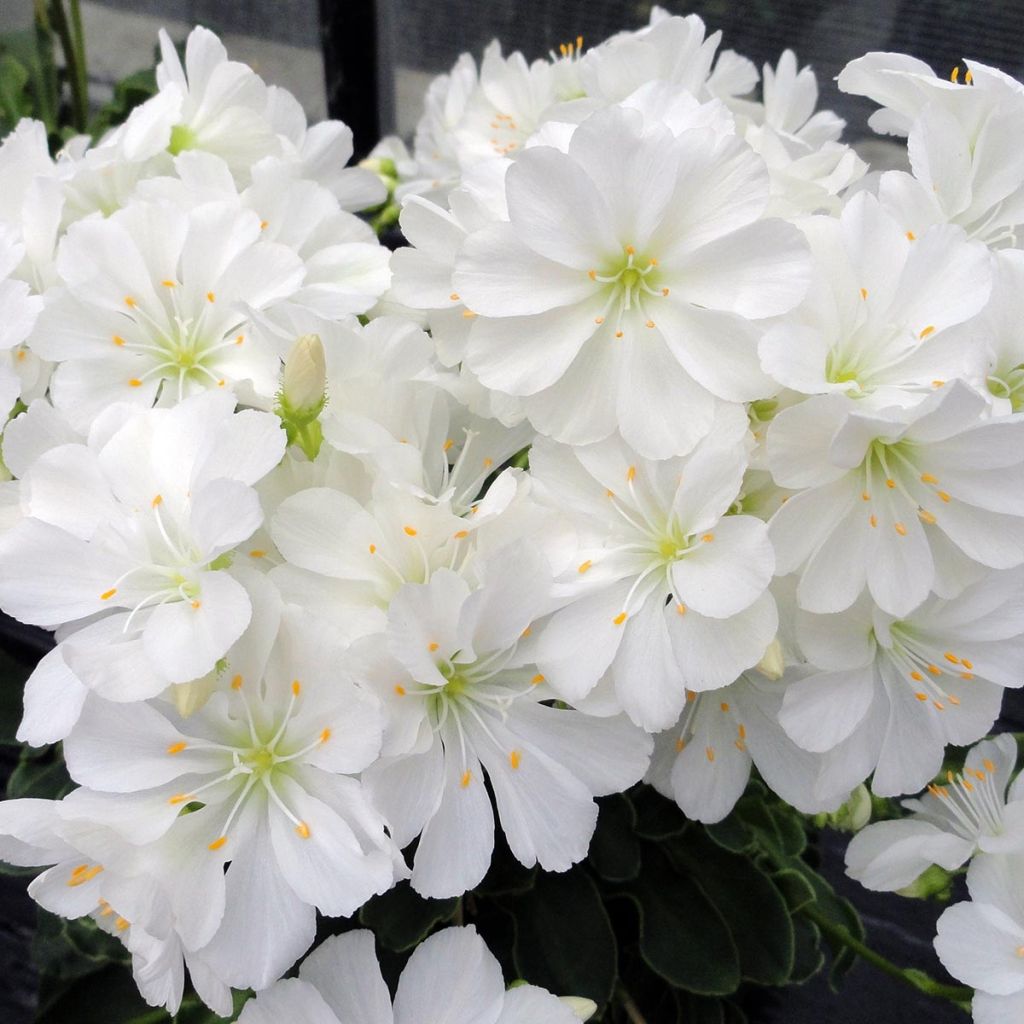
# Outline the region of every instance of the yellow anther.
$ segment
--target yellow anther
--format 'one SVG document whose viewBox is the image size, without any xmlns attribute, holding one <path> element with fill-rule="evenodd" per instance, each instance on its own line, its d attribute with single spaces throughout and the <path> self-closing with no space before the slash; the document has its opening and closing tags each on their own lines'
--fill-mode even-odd
<svg viewBox="0 0 1024 1024">
<path fill-rule="evenodd" d="M 624 336 L 624 332 L 621 330 L 617 330 L 614 335 L 616 339 L 620 339 Z"/>
<path fill-rule="evenodd" d="M 964 80 L 966 84 L 972 84 L 973 80 L 973 75 L 972 70 L 968 69 L 965 74 Z"/>
<path fill-rule="evenodd" d="M 950 503 L 951 497 L 948 492 L 942 491 L 938 491 L 937 493 L 941 500 L 945 503 Z"/>
<path fill-rule="evenodd" d="M 738 735 L 740 739 L 746 739 L 746 730 L 744 724 L 738 724 Z"/>
<path fill-rule="evenodd" d="M 298 697 L 301 691 L 301 684 L 299 680 L 296 679 L 291 682 L 291 691 L 293 696 Z"/>
<path fill-rule="evenodd" d="M 744 741 L 740 739 L 734 740 L 734 745 L 736 749 L 742 752 L 746 752 L 746 747 Z"/>
<path fill-rule="evenodd" d="M 886 487 L 893 490 L 896 486 L 895 480 L 891 478 L 887 478 L 885 481 Z"/>
<path fill-rule="evenodd" d="M 932 386 L 935 388 L 940 388 L 945 385 L 945 381 L 936 379 L 931 382 Z"/>
<path fill-rule="evenodd" d="M 215 293 L 212 291 L 210 291 L 205 294 L 207 299 L 210 303 L 215 303 Z"/>
<path fill-rule="evenodd" d="M 653 267 L 658 265 L 658 261 L 657 259 L 653 257 L 649 259 L 649 266 Z"/>
<path fill-rule="evenodd" d="M 973 792 L 975 788 L 973 784 L 966 779 L 963 779 L 961 782 L 962 787 L 968 792 Z"/>
<path fill-rule="evenodd" d="M 862 491 L 861 497 L 863 501 L 870 501 L 870 493 L 867 491 Z"/>
<path fill-rule="evenodd" d="M 920 519 L 929 524 L 935 524 L 937 520 L 935 515 L 929 511 L 924 509 L 919 509 L 918 514 Z"/>
<path fill-rule="evenodd" d="M 670 289 L 667 287 L 663 287 L 662 290 L 662 295 L 667 297 L 670 293 Z"/>
<path fill-rule="evenodd" d="M 900 536 L 907 536 L 907 529 L 905 525 L 901 522 L 894 522 L 894 528 Z"/>
<path fill-rule="evenodd" d="M 995 764 L 991 760 L 987 758 L 983 760 L 983 765 L 986 770 L 990 773 L 994 773 L 996 769 Z"/>
<path fill-rule="evenodd" d="M 955 706 L 959 706 L 960 702 L 959 698 L 952 694 L 948 694 L 947 697 L 948 701 Z"/>
<path fill-rule="evenodd" d="M 465 539 L 468 535 L 468 530 L 460 530 L 453 534 L 453 539 Z"/>
<path fill-rule="evenodd" d="M 100 599 L 106 601 L 113 597 L 117 592 L 117 588 L 112 588 L 100 594 Z"/>
<path fill-rule="evenodd" d="M 960 664 L 960 658 L 953 653 L 948 651 L 943 654 L 943 656 L 947 661 L 953 664 Z"/>
<path fill-rule="evenodd" d="M 475 318 L 478 314 L 473 311 L 467 309 L 463 311 L 462 316 L 467 319 Z"/>
<path fill-rule="evenodd" d="M 594 322 L 596 325 L 600 325 L 604 323 L 604 316 L 598 316 L 594 318 Z"/>
<path fill-rule="evenodd" d="M 168 746 L 166 750 L 167 754 L 171 755 L 175 755 L 183 751 L 187 748 L 187 743 L 183 741 L 179 741 Z"/>
<path fill-rule="evenodd" d="M 300 821 L 295 828 L 295 833 L 304 839 L 310 838 L 311 833 L 307 824 Z"/>
<path fill-rule="evenodd" d="M 933 700 L 932 703 L 936 710 L 941 711 L 945 711 L 945 706 L 941 703 L 937 701 Z"/>
<path fill-rule="evenodd" d="M 623 624 L 626 620 L 628 616 L 626 612 L 622 611 L 616 616 L 612 620 L 614 624 L 618 626 Z"/>
<path fill-rule="evenodd" d="M 142 381 L 137 378 L 131 378 L 128 382 L 129 386 L 134 387 L 139 387 L 142 385 Z"/>
<path fill-rule="evenodd" d="M 130 926 L 130 922 L 123 917 L 120 916 L 115 919 L 115 927 L 119 930 L 125 930 Z"/>
<path fill-rule="evenodd" d="M 963 667 L 969 670 L 974 668 L 973 662 L 966 658 L 962 658 L 961 663 Z"/>
<path fill-rule="evenodd" d="M 596 281 L 596 270 L 591 269 L 587 271 L 588 276 L 592 281 Z"/>
<path fill-rule="evenodd" d="M 208 844 L 208 849 L 212 851 L 218 850 L 224 846 L 227 841 L 227 835 L 223 835 Z"/>
<path fill-rule="evenodd" d="M 332 734 L 330 728 L 325 728 L 321 733 L 319 739 L 320 743 L 326 743 L 330 738 Z"/>
<path fill-rule="evenodd" d="M 649 329 L 653 329 L 656 325 L 654 321 L 649 319 L 645 323 L 645 327 Z"/>
<path fill-rule="evenodd" d="M 512 769 L 516 771 L 519 767 L 521 762 L 521 754 L 518 750 L 514 750 L 509 753 L 509 762 Z"/>
<path fill-rule="evenodd" d="M 929 699 L 927 694 L 923 692 L 916 692 L 915 695 L 916 699 L 922 702 L 927 702 L 928 698 Z"/>
<path fill-rule="evenodd" d="M 675 747 L 677 753 L 682 752 L 685 748 L 686 742 L 683 738 L 679 738 L 676 740 Z"/>
<path fill-rule="evenodd" d="M 368 551 L 371 555 L 376 553 L 377 548 L 376 545 L 371 543 L 368 547 Z"/>
<path fill-rule="evenodd" d="M 172 288 L 176 287 L 177 282 L 169 279 L 164 279 L 161 283 L 164 287 L 168 288 Z"/>
<path fill-rule="evenodd" d="M 866 300 L 868 296 L 868 292 L 866 288 L 861 287 L 859 291 L 861 296 L 862 300 Z"/>
<path fill-rule="evenodd" d="M 635 255 L 636 251 L 634 245 L 627 245 L 625 248 L 625 252 L 629 255 Z"/>
<path fill-rule="evenodd" d="M 113 342 L 116 346 L 123 347 L 126 343 L 124 338 L 118 335 L 113 335 Z"/>
<path fill-rule="evenodd" d="M 592 566 L 592 561 L 588 559 L 580 564 L 577 569 L 578 573 L 583 574 L 587 572 Z"/>
<path fill-rule="evenodd" d="M 906 238 L 910 241 L 916 240 L 916 236 L 913 231 L 909 230 L 906 233 Z"/>
<path fill-rule="evenodd" d="M 168 803 L 172 805 L 178 805 L 187 802 L 190 798 L 188 794 L 179 793 L 174 795 L 169 798 Z"/>
<path fill-rule="evenodd" d="M 444 442 L 442 447 L 445 452 L 449 451 L 454 445 L 454 440 L 450 438 Z"/>
<path fill-rule="evenodd" d="M 191 608 L 194 610 L 198 610 L 201 606 L 201 601 L 197 599 L 191 602 Z"/>
<path fill-rule="evenodd" d="M 416 536 L 418 532 L 415 528 L 409 525 L 405 525 L 403 528 L 404 533 L 409 536 L 412 537 Z"/>
<path fill-rule="evenodd" d="M 873 513 L 869 518 L 869 522 L 872 528 L 877 527 L 877 518 Z"/>
<path fill-rule="evenodd" d="M 428 645 L 428 649 L 430 652 L 434 652 L 438 650 L 439 646 L 438 642 L 430 642 Z"/>
<path fill-rule="evenodd" d="M 691 702 L 695 701 L 697 696 L 695 691 L 687 690 L 686 693 L 686 698 L 687 702 Z"/>
<path fill-rule="evenodd" d="M 713 747 L 709 746 L 705 750 L 706 757 L 709 762 L 714 762 L 715 758 L 715 752 Z"/>
<path fill-rule="evenodd" d="M 959 677 L 965 680 L 970 682 L 974 677 L 973 673 L 969 672 L 961 672 Z"/>
<path fill-rule="evenodd" d="M 960 71 L 959 66 L 955 66 L 952 70 L 950 77 L 950 81 L 954 83 L 958 82 Z"/>
<path fill-rule="evenodd" d="M 260 227 L 261 231 L 266 230 L 270 223 L 266 220 L 260 220 Z"/>
<path fill-rule="evenodd" d="M 539 673 L 532 677 L 531 684 L 535 686 L 540 684 L 546 681 L 546 678 L 543 674 Z"/>
<path fill-rule="evenodd" d="M 934 325 L 928 325 L 921 330 L 918 336 L 922 340 L 928 337 L 936 331 Z"/>
<path fill-rule="evenodd" d="M 469 786 L 472 779 L 472 775 L 471 771 L 467 770 L 462 774 L 460 781 L 461 788 L 466 788 Z"/>
<path fill-rule="evenodd" d="M 487 469 L 493 466 L 493 460 L 488 457 L 483 458 L 483 468 Z"/>
<path fill-rule="evenodd" d="M 727 713 L 730 709 L 730 705 L 726 702 L 722 702 L 720 705 L 720 709 L 723 713 Z"/>
<path fill-rule="evenodd" d="M 632 465 L 628 467 L 626 474 L 626 478 L 627 482 L 631 482 L 635 479 L 636 473 L 636 467 Z"/>
<path fill-rule="evenodd" d="M 243 334 L 240 334 L 236 336 L 235 343 L 237 347 L 243 344 L 245 339 Z"/>
<path fill-rule="evenodd" d="M 134 308 L 137 304 L 136 300 L 131 296 L 126 296 L 124 299 L 125 304 L 130 308 Z"/>
<path fill-rule="evenodd" d="M 407 692 L 405 687 L 400 684 L 395 684 L 394 691 L 398 696 L 403 697 L 405 696 Z"/>
<path fill-rule="evenodd" d="M 715 536 L 713 532 L 709 532 L 702 535 L 701 538 L 702 542 L 709 543 L 715 540 Z"/>
<path fill-rule="evenodd" d="M 924 677 L 918 670 L 914 670 L 910 672 L 910 678 L 915 681 L 920 682 L 924 681 Z"/>
<path fill-rule="evenodd" d="M 929 673 L 935 676 L 942 675 L 942 670 L 938 666 L 933 664 L 930 664 L 925 667 Z"/>
<path fill-rule="evenodd" d="M 937 484 L 939 479 L 932 474 L 927 472 L 921 474 L 920 478 L 921 482 L 928 484 Z"/>
<path fill-rule="evenodd" d="M 240 674 L 236 674 L 232 679 L 230 685 L 233 690 L 237 691 L 241 689 L 243 684 L 243 676 Z"/>
<path fill-rule="evenodd" d="M 531 634 L 532 630 L 532 626 L 528 626 L 521 632 L 521 638 L 526 638 Z"/>
</svg>

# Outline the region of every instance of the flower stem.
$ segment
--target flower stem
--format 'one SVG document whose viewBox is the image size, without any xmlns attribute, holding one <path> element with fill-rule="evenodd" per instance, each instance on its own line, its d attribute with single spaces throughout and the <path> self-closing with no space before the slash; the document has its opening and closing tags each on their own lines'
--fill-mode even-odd
<svg viewBox="0 0 1024 1024">
<path fill-rule="evenodd" d="M 809 904 L 801 909 L 800 913 L 815 924 L 823 934 L 848 948 L 862 959 L 889 975 L 929 996 L 945 999 L 961 1006 L 970 1002 L 974 992 L 968 987 L 947 985 L 935 980 L 922 971 L 911 968 L 901 968 L 859 940 L 844 927 L 831 920 Z"/>
<path fill-rule="evenodd" d="M 646 1020 L 639 1009 L 629 992 L 620 984 L 617 986 L 616 993 L 617 1000 L 631 1023 L 632 1024 L 647 1024 Z"/>
</svg>

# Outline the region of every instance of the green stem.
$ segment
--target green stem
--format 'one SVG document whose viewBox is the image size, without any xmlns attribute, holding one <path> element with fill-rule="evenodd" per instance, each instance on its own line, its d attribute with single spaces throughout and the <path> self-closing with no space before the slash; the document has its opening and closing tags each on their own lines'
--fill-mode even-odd
<svg viewBox="0 0 1024 1024">
<path fill-rule="evenodd" d="M 948 1000 L 962 1006 L 971 1000 L 974 991 L 965 987 L 947 985 L 936 981 L 922 971 L 900 967 L 881 955 L 858 939 L 844 927 L 832 921 L 809 904 L 801 909 L 800 913 L 815 924 L 825 935 L 848 948 L 862 959 L 889 975 L 927 995 Z"/>
<path fill-rule="evenodd" d="M 53 30 L 60 41 L 64 56 L 71 93 L 72 119 L 73 127 L 81 133 L 86 130 L 88 111 L 88 98 L 86 74 L 84 64 L 80 62 L 80 55 L 73 41 L 71 30 L 62 0 L 51 0 L 50 13 Z M 84 58 L 84 43 L 81 55 Z M 79 30 L 81 25 L 79 17 Z"/>
<path fill-rule="evenodd" d="M 82 100 L 83 122 L 81 130 L 85 130 L 88 116 L 88 67 L 85 35 L 81 15 L 79 0 L 70 0 L 70 8 L 71 30 L 78 77 L 78 86 Z"/>
<path fill-rule="evenodd" d="M 53 54 L 53 32 L 47 10 L 46 0 L 33 0 L 34 18 L 34 32 L 39 69 L 34 83 L 40 118 L 46 126 L 49 134 L 54 135 L 58 132 L 58 118 L 59 86 Z"/>
</svg>

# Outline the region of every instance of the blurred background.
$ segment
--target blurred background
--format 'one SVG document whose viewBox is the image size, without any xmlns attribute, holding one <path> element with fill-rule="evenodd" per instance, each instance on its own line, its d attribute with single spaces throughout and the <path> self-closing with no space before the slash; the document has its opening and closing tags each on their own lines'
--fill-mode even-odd
<svg viewBox="0 0 1024 1024">
<path fill-rule="evenodd" d="M 427 83 L 467 50 L 478 56 L 491 39 L 500 37 L 506 52 L 518 49 L 532 60 L 581 35 L 593 44 L 617 31 L 646 24 L 653 3 L 639 0 L 81 0 L 88 56 L 90 101 L 97 106 L 111 99 L 116 81 L 153 64 L 157 30 L 163 26 L 179 43 L 196 22 L 219 32 L 232 58 L 250 63 L 265 79 L 295 92 L 311 120 L 335 115 L 353 126 L 358 154 L 366 153 L 383 133 L 412 137 Z M 673 13 L 701 15 L 710 31 L 723 30 L 723 44 L 763 65 L 790 47 L 816 70 L 821 88 L 820 105 L 832 107 L 848 120 L 847 136 L 868 160 L 888 162 L 899 149 L 869 137 L 865 122 L 873 107 L 866 100 L 839 94 L 832 80 L 848 60 L 874 49 L 913 53 L 945 75 L 963 57 L 976 58 L 1024 78 L 1024 0 L 662 0 L 661 6 Z M 906 1017 L 941 1024 L 967 1021 L 957 1009 L 919 996 L 863 964 L 857 966 L 837 999 L 821 978 L 804 987 L 773 994 L 748 1009 L 751 1024 L 886 1024 Z M 870 894 L 842 878 L 842 856 L 847 837 L 825 832 L 821 850 L 824 871 L 862 911 L 872 945 L 896 962 L 943 975 L 930 946 L 941 904 Z M 24 894 L 26 878 L 0 874 L 0 1023 L 19 1024 L 35 1019 L 35 976 L 29 952 L 35 930 L 34 906 Z M 49 637 L 9 622 L 0 624 L 0 683 L 24 676 L 49 645 Z M 31 29 L 34 0 L 0 0 L 0 34 Z M 1024 701 L 1011 692 L 1000 728 L 1024 730 Z M 20 714 L 20 687 L 0 685 L 0 713 Z M 0 746 L 0 792 L 16 759 L 16 749 Z M 96 1021 L 103 1020 L 103 992 L 97 990 Z"/>
</svg>

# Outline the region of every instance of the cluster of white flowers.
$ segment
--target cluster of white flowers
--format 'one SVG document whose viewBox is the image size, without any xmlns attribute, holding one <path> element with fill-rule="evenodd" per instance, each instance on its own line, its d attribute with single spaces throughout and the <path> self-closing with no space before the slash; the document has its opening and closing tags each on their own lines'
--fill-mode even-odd
<svg viewBox="0 0 1024 1024">
<path fill-rule="evenodd" d="M 446 1020 L 559 1022 L 573 1011 L 536 988 L 503 989 L 498 967 L 471 930 L 446 930 L 414 955 L 391 1009 L 365 933 L 331 940 L 290 980 L 275 984 L 314 942 L 317 913 L 344 917 L 406 877 L 422 896 L 452 897 L 477 887 L 490 867 L 496 819 L 519 862 L 561 872 L 586 856 L 602 797 L 646 780 L 703 823 L 726 817 L 755 769 L 781 798 L 807 813 L 836 810 L 869 775 L 878 795 L 914 793 L 936 775 L 947 743 L 973 743 L 993 726 L 1004 689 L 1024 681 L 1024 253 L 1016 248 L 1024 213 L 1024 86 L 980 64 L 950 83 L 908 57 L 872 54 L 848 66 L 839 86 L 878 99 L 877 128 L 907 134 L 912 171 L 868 176 L 831 111 L 816 112 L 817 82 L 789 51 L 759 74 L 699 21 L 655 12 L 649 27 L 531 63 L 490 46 L 479 69 L 468 55 L 430 87 L 413 154 L 385 139 L 369 166 L 392 160 L 407 247 L 390 254 L 356 212 L 382 204 L 387 188 L 367 167 L 348 168 L 352 135 L 337 121 L 308 127 L 295 99 L 236 63 L 204 28 L 189 36 L 184 67 L 165 36 L 156 95 L 95 146 L 76 139 L 51 160 L 41 125 L 24 121 L 0 147 L 0 391 L 6 483 L 0 484 L 0 609 L 56 632 L 57 645 L 28 680 L 20 740 L 62 743 L 75 790 L 61 801 L 17 800 L 0 804 L 0 857 L 47 868 L 29 887 L 39 904 L 66 917 L 92 916 L 126 943 L 145 999 L 176 1009 L 185 976 L 215 1011 L 230 1013 L 232 987 L 264 990 L 241 1019 L 401 1022 L 442 994 L 474 1008 Z M 948 836 L 927 809 L 904 826 L 940 850 L 870 868 L 904 885 L 920 862 L 964 860 L 973 839 Z"/>
</svg>

